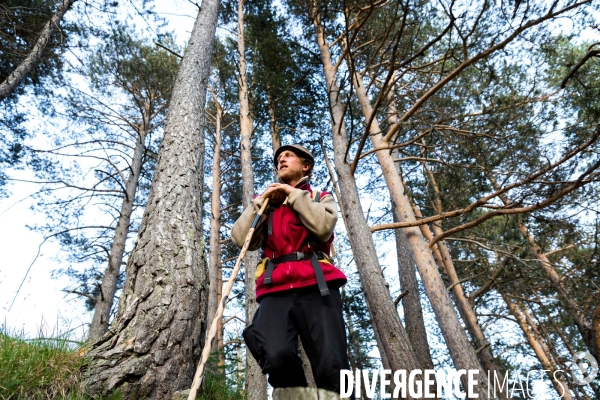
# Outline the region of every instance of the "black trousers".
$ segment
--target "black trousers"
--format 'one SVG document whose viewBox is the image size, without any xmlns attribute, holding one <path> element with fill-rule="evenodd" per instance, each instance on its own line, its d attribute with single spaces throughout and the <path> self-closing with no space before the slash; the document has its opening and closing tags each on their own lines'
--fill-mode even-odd
<svg viewBox="0 0 600 400">
<path fill-rule="evenodd" d="M 269 374 L 268 381 L 275 388 L 283 387 L 308 386 L 298 352 L 298 334 L 308 357 L 317 387 L 339 393 L 340 387 L 340 369 L 350 369 L 347 354 L 347 342 L 339 289 L 330 287 L 330 295 L 321 297 L 318 288 L 314 287 L 271 294 L 263 297 L 251 325 L 244 330 L 243 336 L 248 348 L 261 367 L 263 374 Z"/>
</svg>

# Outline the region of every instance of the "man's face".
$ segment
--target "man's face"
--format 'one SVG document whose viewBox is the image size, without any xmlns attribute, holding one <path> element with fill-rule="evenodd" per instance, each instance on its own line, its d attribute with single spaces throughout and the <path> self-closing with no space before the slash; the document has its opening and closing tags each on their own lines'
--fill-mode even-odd
<svg viewBox="0 0 600 400">
<path fill-rule="evenodd" d="M 294 183 L 299 181 L 304 175 L 310 167 L 309 165 L 303 165 L 302 160 L 293 152 L 288 150 L 284 150 L 279 156 L 278 161 L 278 174 L 281 181 L 285 183 Z"/>
</svg>

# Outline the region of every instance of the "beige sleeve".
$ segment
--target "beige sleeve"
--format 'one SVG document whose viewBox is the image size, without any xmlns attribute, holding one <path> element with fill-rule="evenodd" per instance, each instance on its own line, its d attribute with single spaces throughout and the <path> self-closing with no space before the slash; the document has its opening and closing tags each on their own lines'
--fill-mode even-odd
<svg viewBox="0 0 600 400">
<path fill-rule="evenodd" d="M 261 195 L 252 200 L 251 205 L 244 210 L 242 214 L 234 224 L 231 231 L 231 237 L 236 246 L 241 248 L 255 218 L 263 204 L 264 199 Z M 263 214 L 260 219 L 253 234 L 248 250 L 251 251 L 256 250 L 260 248 L 265 238 L 265 234 L 264 223 L 266 218 L 266 214 Z"/>
<path fill-rule="evenodd" d="M 338 218 L 337 205 L 331 194 L 328 194 L 322 197 L 319 202 L 314 201 L 311 197 L 308 191 L 298 189 L 294 189 L 289 196 L 288 203 L 299 215 L 301 221 L 306 227 L 312 233 L 321 241 L 327 241 L 331 236 Z"/>
</svg>

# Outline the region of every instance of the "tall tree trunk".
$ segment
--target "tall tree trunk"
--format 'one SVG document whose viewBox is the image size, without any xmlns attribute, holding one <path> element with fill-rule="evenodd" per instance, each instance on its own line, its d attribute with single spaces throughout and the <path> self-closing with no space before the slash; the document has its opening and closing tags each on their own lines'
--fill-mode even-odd
<svg viewBox="0 0 600 400">
<path fill-rule="evenodd" d="M 517 322 L 530 346 L 531 346 L 543 369 L 551 371 L 556 371 L 556 365 L 551 359 L 551 355 L 545 350 L 547 349 L 542 338 L 535 334 L 534 330 L 535 326 L 533 325 L 529 325 L 525 316 L 518 304 L 515 304 L 506 294 L 501 294 L 508 307 L 511 314 L 516 318 Z M 554 388 L 562 399 L 567 400 L 573 400 L 567 384 L 563 379 L 559 379 L 560 385 L 556 380 L 552 379 L 552 383 Z M 560 387 L 561 383 L 564 389 Z"/>
<path fill-rule="evenodd" d="M 253 123 L 250 113 L 245 50 L 244 25 L 244 0 L 239 0 L 238 7 L 238 58 L 239 73 L 238 77 L 240 110 L 240 138 L 241 156 L 242 188 L 243 192 L 242 201 L 244 209 L 250 206 L 254 195 L 254 179 L 251 155 L 251 139 L 253 128 Z M 246 326 L 250 325 L 258 307 L 255 291 L 255 272 L 259 257 L 258 251 L 247 252 L 244 260 L 245 274 Z M 246 352 L 246 391 L 248 400 L 263 400 L 266 396 L 266 379 L 262 372 L 260 367 L 254 358 Z"/>
<path fill-rule="evenodd" d="M 395 236 L 399 274 L 401 291 L 407 291 L 407 294 L 403 297 L 402 302 L 406 330 L 413 349 L 419 360 L 422 360 L 424 368 L 430 369 L 434 368 L 433 362 L 427 336 L 420 299 L 420 295 L 416 273 L 416 268 L 415 263 L 406 233 L 403 229 L 394 229 Z M 390 124 L 398 124 L 396 102 L 391 89 L 388 96 L 388 120 Z M 398 209 L 392 200 L 392 213 L 394 222 L 399 222 Z M 396 172 L 401 178 L 401 170 L 399 164 L 396 162 Z M 398 149 L 391 151 L 394 158 L 398 155 Z"/>
<path fill-rule="evenodd" d="M 275 110 L 275 106 L 274 101 L 271 94 L 267 93 L 267 98 L 269 114 L 269 120 L 271 137 L 273 150 L 274 152 L 278 150 L 281 145 L 281 140 L 279 132 L 279 127 L 277 121 Z"/>
<path fill-rule="evenodd" d="M 474 349 L 471 345 L 462 327 L 451 300 L 435 264 L 432 252 L 426 243 L 421 233 L 417 227 L 405 228 L 405 230 L 420 275 L 456 369 L 475 370 L 482 370 Z M 400 177 L 397 172 L 394 161 L 383 139 L 377 118 L 373 117 L 370 129 L 370 138 L 375 149 L 380 149 L 376 154 L 393 201 L 398 208 L 398 216 L 402 222 L 412 222 L 416 219 L 409 200 L 404 193 L 404 186 Z M 351 78 L 365 119 L 370 121 L 373 111 L 361 77 L 354 71 Z M 475 387 L 480 398 L 488 399 L 486 375 L 480 372 L 478 376 L 478 383 Z M 463 383 L 466 385 L 466 376 Z"/>
<path fill-rule="evenodd" d="M 217 346 L 219 357 L 217 366 L 222 373 L 225 374 L 225 363 L 224 344 L 223 340 L 224 336 L 224 323 L 223 318 L 218 322 L 216 340 L 217 338 Z M 218 302 L 222 301 L 223 280 L 222 277 L 222 262 L 219 266 L 220 270 L 220 273 L 218 277 L 218 294 L 217 298 Z"/>
<path fill-rule="evenodd" d="M 579 308 L 568 294 L 567 290 L 559 274 L 553 267 L 547 255 L 541 251 L 533 236 L 529 231 L 528 227 L 520 220 L 518 226 L 519 231 L 529 245 L 531 250 L 538 261 L 541 268 L 554 286 L 555 286 L 563 298 L 570 316 L 572 317 L 585 344 L 590 352 L 594 352 L 595 348 L 591 321 L 588 321 L 587 317 Z"/>
<path fill-rule="evenodd" d="M 477 351 L 478 356 L 485 370 L 491 373 L 500 373 L 500 370 L 494 361 L 489 341 L 487 339 L 474 311 L 471 303 L 466 295 L 451 258 L 446 242 L 443 239 L 435 244 L 439 252 L 441 262 L 442 262 L 451 287 L 450 293 Z M 424 162 L 421 162 L 430 182 L 434 195 L 434 211 L 439 214 L 443 212 L 439 188 L 434 175 Z M 436 236 L 440 236 L 444 232 L 438 223 L 432 223 L 433 232 Z M 508 392 L 501 391 L 497 387 L 497 392 L 501 399 L 508 399 Z M 418 218 L 422 218 L 421 212 L 415 213 Z M 412 210 L 418 211 L 418 209 L 415 203 Z M 427 240 L 431 241 L 433 237 L 426 237 Z M 430 230 L 426 226 L 424 230 Z"/>
<path fill-rule="evenodd" d="M 94 312 L 87 340 L 90 344 L 101 338 L 108 330 L 110 314 L 120 274 L 121 265 L 125 249 L 134 202 L 142 167 L 143 155 L 146 147 L 145 142 L 150 122 L 149 110 L 146 110 L 142 124 L 139 128 L 131 164 L 131 169 L 126 183 L 124 197 L 110 251 L 108 263 L 100 285 L 100 292 L 97 296 Z"/>
<path fill-rule="evenodd" d="M 11 95 L 14 91 L 26 77 L 31 69 L 39 62 L 51 36 L 52 32 L 56 29 L 60 29 L 59 25 L 64 15 L 76 0 L 64 0 L 57 8 L 54 14 L 44 26 L 37 39 L 34 46 L 28 55 L 0 85 L 0 101 Z"/>
<path fill-rule="evenodd" d="M 569 295 L 560 275 L 553 267 L 547 255 L 543 253 L 526 225 L 520 220 L 518 226 L 519 231 L 529 245 L 531 250 L 538 261 L 541 268 L 564 300 L 565 307 L 569 312 L 569 314 L 573 319 L 586 346 L 591 353 L 595 353 L 595 341 L 592 326 L 592 322 L 579 308 Z M 496 190 L 500 188 L 495 178 L 490 173 L 486 171 L 486 176 Z M 510 205 L 512 202 L 504 193 L 499 197 L 506 205 Z"/>
<path fill-rule="evenodd" d="M 211 209 L 210 229 L 209 252 L 209 290 L 207 315 L 210 320 L 215 317 L 220 299 L 221 285 L 221 255 L 220 232 L 221 225 L 220 218 L 221 175 L 220 156 L 222 139 L 221 136 L 221 123 L 223 114 L 223 110 L 219 101 L 213 92 L 213 99 L 216 108 L 215 123 L 215 143 L 213 155 L 212 176 Z M 220 329 L 217 329 L 218 333 L 213 340 L 211 347 L 215 353 L 220 354 L 221 348 L 219 344 Z"/>
<path fill-rule="evenodd" d="M 118 388 L 126 398 L 170 399 L 175 391 L 189 387 L 202 349 L 207 321 L 208 274 L 204 256 L 204 242 L 202 226 L 202 203 L 204 160 L 204 115 L 207 81 L 212 55 L 219 4 L 218 0 L 204 0 L 200 10 L 174 85 L 155 174 L 146 209 L 143 216 L 135 247 L 128 261 L 124 288 L 119 303 L 119 312 L 110 330 L 89 349 L 84 368 L 84 385 L 89 392 L 104 395 Z"/>
<path fill-rule="evenodd" d="M 416 356 L 422 363 L 424 368 L 429 369 L 434 369 L 427 337 L 420 300 L 420 296 L 414 261 L 407 237 L 403 229 L 395 229 L 395 235 L 398 265 L 401 291 L 407 291 L 407 293 L 402 299 L 402 304 L 404 312 L 404 317 L 407 334 Z M 398 220 L 396 208 L 394 205 L 392 211 L 395 223 Z"/>
<path fill-rule="evenodd" d="M 415 356 L 405 331 L 385 283 L 375 249 L 371 232 L 364 217 L 355 180 L 350 171 L 350 165 L 346 162 L 345 157 L 348 141 L 345 124 L 343 120 L 343 106 L 339 97 L 340 93 L 328 45 L 326 41 L 321 23 L 321 16 L 313 9 L 311 16 L 313 20 L 325 76 L 332 123 L 332 132 L 334 151 L 334 159 L 337 172 L 343 206 L 344 218 L 346 223 L 354 257 L 364 289 L 365 297 L 374 327 L 375 334 L 382 359 L 383 365 L 393 370 L 405 369 L 410 370 L 423 367 Z"/>
</svg>

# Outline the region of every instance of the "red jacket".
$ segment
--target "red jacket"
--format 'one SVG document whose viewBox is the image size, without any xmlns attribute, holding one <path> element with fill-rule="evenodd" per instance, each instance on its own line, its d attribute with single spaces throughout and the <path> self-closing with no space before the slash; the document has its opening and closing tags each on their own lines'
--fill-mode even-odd
<svg viewBox="0 0 600 400">
<path fill-rule="evenodd" d="M 275 258 L 288 255 L 294 252 L 313 252 L 320 251 L 329 256 L 334 232 L 327 232 L 328 238 L 325 242 L 319 240 L 301 221 L 299 213 L 289 204 L 274 205 L 271 212 L 271 207 L 267 207 L 266 219 L 262 219 L 258 226 L 252 241 L 259 240 L 256 247 L 260 244 L 262 258 Z M 256 279 L 256 297 L 259 302 L 262 296 L 271 293 L 317 285 L 315 274 L 310 260 L 301 260 L 277 264 L 272 275 L 272 284 L 264 285 L 264 272 Z M 328 286 L 339 287 L 346 283 L 347 279 L 343 272 L 327 261 L 321 260 L 320 263 Z M 243 240 L 237 243 L 248 232 L 240 221 L 251 221 L 257 213 L 249 206 L 234 226 L 231 236 L 238 245 L 243 244 Z M 311 186 L 307 182 L 297 187 L 312 194 Z M 297 192 L 295 196 L 290 195 L 290 198 L 305 197 L 299 200 L 306 202 L 306 193 Z M 272 235 L 268 235 L 268 225 L 272 223 Z M 332 199 L 328 197 L 327 202 L 331 208 L 331 203 L 335 204 Z M 321 192 L 320 198 L 330 195 L 329 193 Z M 314 203 L 310 207 L 317 207 L 326 206 Z M 254 209 L 259 208 L 259 204 L 255 204 Z M 269 221 L 271 215 L 273 220 Z M 257 203 L 258 198 L 253 202 Z"/>
</svg>

